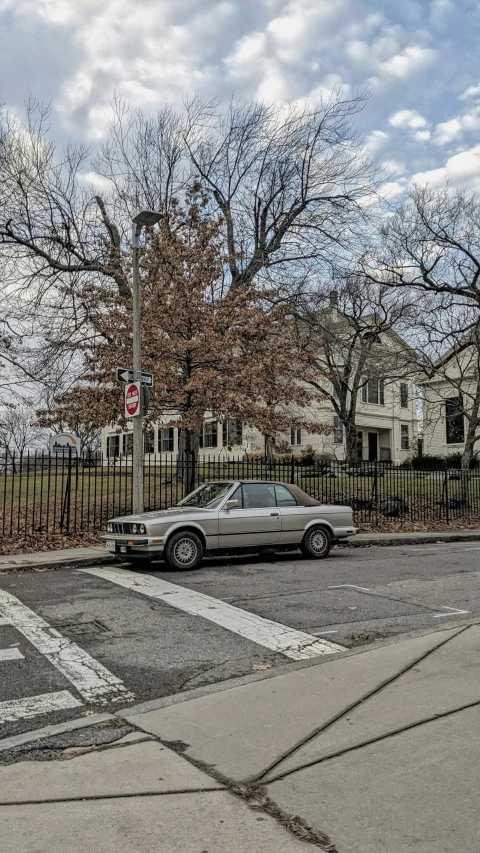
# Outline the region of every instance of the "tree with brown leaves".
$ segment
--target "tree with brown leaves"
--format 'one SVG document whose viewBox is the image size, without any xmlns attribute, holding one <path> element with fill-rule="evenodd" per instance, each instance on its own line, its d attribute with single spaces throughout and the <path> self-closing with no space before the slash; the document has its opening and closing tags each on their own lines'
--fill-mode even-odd
<svg viewBox="0 0 480 853">
<path fill-rule="evenodd" d="M 256 427 L 269 436 L 292 425 L 305 423 L 302 411 L 311 398 L 306 385 L 298 381 L 305 374 L 303 342 L 288 320 L 288 305 L 275 303 L 274 293 L 262 291 L 251 285 L 233 290 L 225 298 L 222 286 L 225 269 L 221 240 L 222 219 L 207 214 L 208 199 L 196 184 L 187 194 L 187 206 L 174 203 L 169 219 L 162 222 L 160 230 L 148 232 L 141 253 L 142 329 L 142 367 L 154 375 L 154 384 L 146 422 L 165 421 L 180 428 L 180 462 L 185 455 L 191 461 L 188 480 L 192 479 L 199 446 L 199 433 L 206 411 L 218 417 L 236 418 Z M 86 367 L 78 385 L 56 401 L 66 420 L 104 425 L 123 422 L 122 388 L 114 382 L 114 367 L 132 362 L 131 301 L 112 289 L 97 299 L 91 318 L 91 330 L 86 339 L 76 344 Z M 298 413 L 292 416 L 292 405 Z"/>
</svg>

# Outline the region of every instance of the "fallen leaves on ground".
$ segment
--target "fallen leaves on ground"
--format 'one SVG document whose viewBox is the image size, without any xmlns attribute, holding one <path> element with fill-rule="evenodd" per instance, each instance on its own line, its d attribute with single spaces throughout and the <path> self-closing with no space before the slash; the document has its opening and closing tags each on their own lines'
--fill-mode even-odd
<svg viewBox="0 0 480 853">
<path fill-rule="evenodd" d="M 255 671 L 260 671 L 267 670 L 271 668 L 271 665 L 263 664 L 255 664 L 253 665 L 252 666 L 252 670 Z"/>
</svg>

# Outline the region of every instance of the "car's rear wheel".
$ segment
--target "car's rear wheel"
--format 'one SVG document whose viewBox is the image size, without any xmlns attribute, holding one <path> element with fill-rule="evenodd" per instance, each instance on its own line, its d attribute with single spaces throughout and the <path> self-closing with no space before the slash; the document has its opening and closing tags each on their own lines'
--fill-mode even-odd
<svg viewBox="0 0 480 853">
<path fill-rule="evenodd" d="M 190 570 L 196 568 L 202 560 L 204 551 L 203 545 L 199 537 L 194 533 L 190 531 L 180 531 L 171 536 L 167 543 L 164 553 L 164 557 L 165 561 L 170 568 L 176 570 Z"/>
<path fill-rule="evenodd" d="M 313 559 L 322 559 L 327 557 L 330 551 L 332 543 L 332 538 L 330 533 L 327 528 L 320 526 L 316 526 L 308 529 L 303 538 L 301 545 L 301 551 L 305 557 Z"/>
</svg>

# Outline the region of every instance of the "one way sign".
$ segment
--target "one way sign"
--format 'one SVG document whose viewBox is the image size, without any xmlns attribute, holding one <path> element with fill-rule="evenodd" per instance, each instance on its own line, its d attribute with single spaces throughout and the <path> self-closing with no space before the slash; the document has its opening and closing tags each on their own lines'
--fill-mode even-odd
<svg viewBox="0 0 480 853">
<path fill-rule="evenodd" d="M 133 382 L 134 378 L 134 373 L 132 369 L 128 369 L 117 367 L 116 370 L 116 377 L 117 381 L 126 383 Z M 149 387 L 153 387 L 153 374 L 149 373 L 141 373 L 141 381 L 142 385 Z"/>
</svg>

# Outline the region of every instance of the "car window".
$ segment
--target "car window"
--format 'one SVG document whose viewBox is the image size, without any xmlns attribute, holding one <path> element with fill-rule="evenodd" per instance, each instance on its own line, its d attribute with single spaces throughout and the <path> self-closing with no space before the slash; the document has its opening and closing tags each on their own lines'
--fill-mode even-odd
<svg viewBox="0 0 480 853">
<path fill-rule="evenodd" d="M 177 505 L 182 506 L 188 506 L 212 509 L 217 507 L 226 496 L 233 486 L 233 482 L 218 482 L 203 485 L 190 494 Z"/>
<path fill-rule="evenodd" d="M 275 485 L 275 489 L 277 506 L 282 507 L 293 506 L 297 506 L 297 502 L 292 494 L 286 487 L 279 485 Z"/>
<path fill-rule="evenodd" d="M 249 508 L 276 507 L 275 488 L 273 484 L 263 483 L 254 484 L 245 484 L 242 486 L 243 496 L 243 508 Z"/>
<path fill-rule="evenodd" d="M 236 508 L 243 508 L 243 499 L 242 488 L 239 486 L 235 491 L 229 498 L 229 500 L 237 500 L 238 502 L 238 507 Z"/>
</svg>

